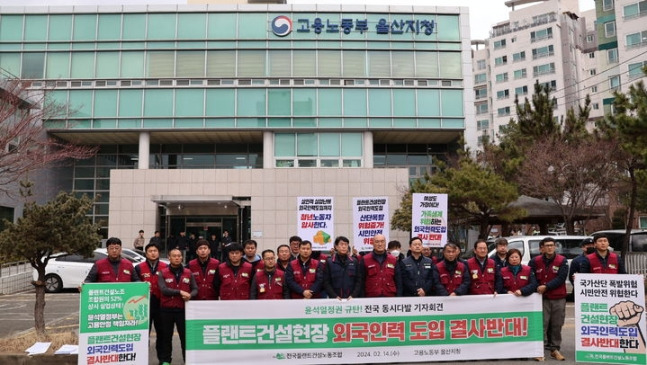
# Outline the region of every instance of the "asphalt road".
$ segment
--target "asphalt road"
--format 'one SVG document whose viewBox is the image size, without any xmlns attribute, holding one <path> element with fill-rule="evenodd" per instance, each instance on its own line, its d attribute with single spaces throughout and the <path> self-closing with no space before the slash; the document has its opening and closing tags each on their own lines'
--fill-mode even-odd
<svg viewBox="0 0 647 365">
<path fill-rule="evenodd" d="M 26 293 L 0 296 L 0 337 L 6 337 L 15 335 L 33 328 L 33 308 L 36 295 L 32 292 Z M 45 316 L 48 329 L 58 329 L 74 331 L 78 331 L 78 312 L 80 296 L 78 292 L 71 291 L 55 294 L 46 294 L 46 303 Z M 566 321 L 562 332 L 563 336 L 562 353 L 568 360 L 562 362 L 558 362 L 547 355 L 545 362 L 565 364 L 575 364 L 574 357 L 574 306 L 570 301 L 567 305 Z M 176 333 L 174 339 L 173 363 L 177 364 L 181 356 L 179 340 Z M 155 334 L 153 330 L 151 334 L 150 365 L 158 365 L 154 349 Z M 506 365 L 519 364 L 520 359 L 513 360 L 497 360 L 496 364 Z M 468 361 L 474 364 L 492 364 L 494 360 L 485 360 L 483 361 Z"/>
</svg>

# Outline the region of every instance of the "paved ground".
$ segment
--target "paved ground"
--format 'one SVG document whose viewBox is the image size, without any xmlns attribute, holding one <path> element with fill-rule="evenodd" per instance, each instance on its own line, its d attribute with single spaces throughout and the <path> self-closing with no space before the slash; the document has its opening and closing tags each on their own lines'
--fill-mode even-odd
<svg viewBox="0 0 647 365">
<path fill-rule="evenodd" d="M 33 306 L 36 295 L 32 292 L 26 293 L 0 296 L 0 337 L 6 337 L 30 330 L 33 326 Z M 53 294 L 46 294 L 46 306 L 45 315 L 48 328 L 78 331 L 78 323 L 79 293 L 74 291 L 68 291 L 63 293 Z M 567 310 L 566 323 L 563 329 L 563 341 L 562 352 L 568 361 L 558 362 L 547 357 L 546 362 L 557 364 L 575 364 L 574 357 L 574 312 L 573 303 L 567 303 Z M 180 364 L 181 354 L 179 340 L 176 333 L 174 340 L 174 364 Z M 154 330 L 151 334 L 150 365 L 157 365 L 154 348 L 155 335 Z M 495 364 L 506 365 L 519 364 L 520 360 L 499 360 Z M 474 364 L 493 364 L 492 360 L 485 361 L 468 361 Z"/>
</svg>

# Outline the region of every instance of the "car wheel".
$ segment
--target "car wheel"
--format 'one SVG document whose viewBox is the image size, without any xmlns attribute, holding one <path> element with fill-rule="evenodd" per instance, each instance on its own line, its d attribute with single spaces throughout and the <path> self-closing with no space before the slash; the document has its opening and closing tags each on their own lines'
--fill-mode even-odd
<svg viewBox="0 0 647 365">
<path fill-rule="evenodd" d="M 58 275 L 50 274 L 45 277 L 45 292 L 48 293 L 54 293 L 59 292 L 62 290 L 63 284 L 61 279 Z"/>
</svg>

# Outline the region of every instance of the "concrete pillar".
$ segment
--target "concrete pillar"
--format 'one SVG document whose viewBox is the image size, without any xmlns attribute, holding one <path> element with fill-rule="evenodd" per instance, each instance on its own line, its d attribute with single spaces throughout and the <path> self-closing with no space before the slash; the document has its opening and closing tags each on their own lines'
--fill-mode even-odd
<svg viewBox="0 0 647 365">
<path fill-rule="evenodd" d="M 362 167 L 367 168 L 373 168 L 374 164 L 373 143 L 373 137 L 372 132 L 366 130 L 363 134 L 363 158 Z"/>
<path fill-rule="evenodd" d="M 270 131 L 264 131 L 263 134 L 263 168 L 266 169 L 275 168 L 274 159 L 274 133 Z"/>
<path fill-rule="evenodd" d="M 149 169 L 150 147 L 150 132 L 140 132 L 139 137 L 139 148 L 138 165 L 138 169 Z"/>
</svg>

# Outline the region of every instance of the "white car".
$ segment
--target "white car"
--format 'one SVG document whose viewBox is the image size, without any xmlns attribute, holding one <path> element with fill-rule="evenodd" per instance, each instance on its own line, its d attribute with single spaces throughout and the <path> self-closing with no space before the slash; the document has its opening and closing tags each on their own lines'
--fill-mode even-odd
<svg viewBox="0 0 647 365">
<path fill-rule="evenodd" d="M 59 292 L 64 289 L 77 288 L 86 277 L 94 263 L 98 260 L 107 257 L 107 252 L 106 248 L 96 248 L 91 257 L 85 258 L 82 255 L 61 253 L 51 257 L 46 267 L 45 278 L 45 292 L 50 293 Z M 135 265 L 146 260 L 144 256 L 131 249 L 123 248 L 121 256 L 131 261 Z M 34 269 L 33 274 L 33 280 L 38 280 L 38 273 Z"/>
</svg>

